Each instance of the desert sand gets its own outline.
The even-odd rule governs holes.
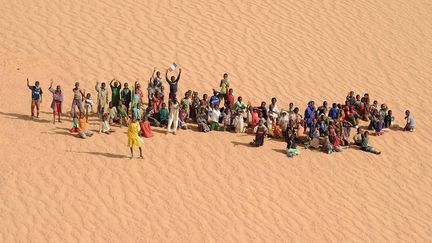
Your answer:
[[[431,130],[428,126],[432,93],[432,2],[427,0],[341,1],[240,1],[165,1],[92,1],[2,0],[0,19],[0,242],[327,242],[432,242],[432,169]],[[246,146],[253,136],[225,132],[199,133],[193,130],[181,131],[175,136],[156,129],[155,136],[144,141],[145,158],[130,160],[125,128],[115,127],[112,135],[97,135],[85,141],[69,134],[70,118],[53,126],[50,106],[51,96],[47,91],[50,77],[65,90],[65,109],[70,107],[73,83],[78,80],[86,90],[93,90],[96,81],[108,81],[114,78],[132,83],[138,77],[144,85],[154,67],[163,71],[175,60],[183,70],[179,95],[190,89],[208,93],[217,86],[224,72],[230,73],[235,95],[257,104],[276,95],[280,108],[287,108],[290,101],[303,110],[309,100],[343,102],[349,90],[370,95],[393,110],[397,123],[404,124],[404,109],[410,109],[417,120],[417,132],[392,131],[380,137],[371,137],[370,144],[384,152],[379,156],[353,149],[330,155],[315,151],[304,151],[296,158],[286,158],[284,142],[271,140],[259,149]],[[40,81],[45,93],[40,121],[30,121],[30,92],[24,83],[26,78]],[[99,128],[95,117],[89,122],[92,129]]]

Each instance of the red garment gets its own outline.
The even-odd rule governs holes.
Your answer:
[[[361,102],[359,106],[359,110],[363,113],[365,112],[365,103],[363,102]]]
[[[341,120],[345,120],[347,116],[346,113],[343,113],[340,117]]]
[[[55,101],[55,109],[53,111],[54,114],[60,114],[62,112],[61,109],[62,105],[61,101]]]
[[[70,130],[71,133],[76,133],[80,130],[78,128],[74,127],[73,126]]]
[[[341,140],[339,136],[335,136],[334,139],[334,144],[333,142],[334,147],[337,147],[341,146]]]
[[[343,107],[344,112],[346,116],[349,116],[351,114],[350,109],[348,105],[347,105]]]
[[[335,137],[336,136],[336,132],[334,126],[332,125],[330,125],[328,126],[329,136]]]
[[[252,111],[251,114],[251,119],[252,117],[251,121],[252,129],[254,129],[256,125],[257,125],[259,121],[259,117],[258,112],[254,111]]]
[[[146,138],[152,137],[153,135],[152,130],[150,124],[150,122],[149,121],[146,121],[138,123],[140,124],[141,132],[142,136],[144,136]]]
[[[300,136],[302,136],[304,132],[304,127],[303,126],[299,124],[297,130],[297,137]]]
[[[273,129],[274,137],[278,138],[281,137],[282,133],[281,127],[277,124],[275,124]]]
[[[225,103],[228,101],[229,101],[230,107],[231,108],[233,107],[234,103],[234,96],[232,95],[226,94]]]
[[[161,97],[157,97],[156,99],[156,96],[153,100],[153,111],[156,113],[158,113],[161,107],[162,107],[163,99]]]
[[[144,100],[144,95],[142,91],[143,90],[138,89],[134,92],[140,95],[141,101],[142,103]]]

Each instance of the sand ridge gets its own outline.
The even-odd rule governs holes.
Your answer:
[[[431,96],[431,3],[427,1],[367,1],[349,2],[327,1],[221,1],[217,2],[187,1],[67,1],[1,1],[0,30],[0,83],[0,132],[0,242],[108,242],[178,241],[191,242],[217,241],[370,242],[431,242],[432,197],[430,190],[432,185],[431,152],[428,145],[432,142],[427,122],[431,112],[425,108]],[[409,107],[417,119],[418,128],[415,133],[390,132],[381,137],[371,139],[371,144],[384,152],[380,157],[353,150],[330,155],[308,150],[295,159],[286,158],[284,142],[267,140],[264,147],[256,149],[245,146],[253,137],[221,132],[204,134],[193,131],[182,131],[176,136],[155,132],[155,136],[144,141],[145,160],[128,160],[125,129],[116,128],[112,135],[97,135],[84,141],[69,135],[70,121],[51,125],[50,96],[47,91],[50,77],[60,84],[65,92],[65,109],[70,106],[73,83],[77,80],[92,93],[96,81],[108,81],[114,77],[131,83],[138,77],[144,84],[154,66],[161,70],[174,60],[183,68],[179,94],[191,89],[208,93],[217,86],[223,72],[230,73],[236,97],[241,95],[255,104],[276,96],[280,107],[286,108],[291,101],[303,109],[309,100],[342,102],[349,90],[370,93],[373,99],[386,103],[394,112],[397,123],[403,124],[403,111]],[[30,92],[25,85],[25,77],[41,81],[45,93],[41,119],[35,122],[28,119],[30,111]],[[97,130],[97,121],[92,117],[90,127]]]

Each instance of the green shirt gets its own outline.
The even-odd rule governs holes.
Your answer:
[[[237,111],[239,109],[244,109],[245,107],[244,103],[242,102],[236,101],[233,107],[233,111]]]
[[[120,86],[116,87],[112,86],[111,88],[112,94],[112,104],[115,106],[117,106],[119,102],[120,98]]]

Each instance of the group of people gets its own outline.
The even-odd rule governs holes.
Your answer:
[[[297,144],[302,143],[306,149],[321,149],[327,153],[338,152],[352,144],[364,151],[379,154],[381,153],[369,145],[369,134],[371,130],[376,135],[381,135],[391,127],[394,120],[392,111],[384,104],[378,105],[378,101],[371,102],[369,94],[357,95],[351,90],[343,104],[333,103],[330,107],[325,100],[321,106],[316,106],[314,100],[308,103],[303,115],[300,112],[299,108],[290,103],[288,109],[279,109],[276,97],[272,98],[268,106],[264,100],[259,106],[253,106],[249,101],[246,105],[241,96],[235,98],[229,75],[225,72],[217,88],[213,89],[211,96],[204,93],[201,97],[197,91],[188,90],[182,97],[177,96],[179,82],[181,78],[181,68],[176,75],[168,76],[173,70],[167,70],[164,78],[170,90],[167,97],[164,84],[160,71],[154,69],[146,87],[147,95],[137,80],[130,89],[128,82],[122,83],[115,78],[109,82],[111,98],[106,83],[97,82],[94,89],[97,95],[95,105],[90,92],[80,88],[80,83],[76,82],[73,91],[71,110],[73,125],[71,132],[84,139],[94,134],[87,127],[89,115],[93,113],[95,107],[99,122],[99,133],[110,134],[112,125],[116,124],[120,127],[125,124],[128,128],[128,144],[133,158],[133,147],[138,147],[142,159],[142,137],[153,137],[151,126],[166,127],[168,133],[177,134],[178,129],[188,129],[191,123],[196,123],[200,132],[220,131],[232,131],[238,133],[252,132],[255,136],[250,145],[254,146],[264,146],[265,137],[285,140],[287,144],[287,154],[290,158],[299,154]],[[58,84],[54,90],[52,79],[48,90],[52,93],[53,123],[61,121],[64,97],[62,88]],[[32,92],[31,115],[34,120],[38,118],[43,91],[38,80],[31,86],[27,78],[27,85]],[[408,131],[415,131],[415,119],[408,109],[405,114],[406,124],[403,130]],[[354,143],[350,143],[352,127],[358,128],[354,138]],[[366,130],[358,126],[361,120],[369,122]]]

